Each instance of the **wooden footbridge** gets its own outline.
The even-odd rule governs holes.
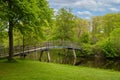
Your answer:
[[[73,52],[73,56],[74,58],[73,63],[75,66],[77,56],[76,58],[76,50],[81,51],[81,47],[79,46],[75,43],[68,41],[48,41],[50,42],[45,42],[38,44],[37,44],[33,46],[24,46],[26,45],[22,46],[18,46],[14,47],[14,52],[13,56],[22,56],[20,57],[25,58],[26,55],[33,52],[40,51],[39,61],[40,60],[41,61],[43,53],[45,50],[47,53],[47,59],[49,63],[51,59],[50,54],[50,50],[53,49],[66,49],[74,51]],[[5,48],[1,48],[0,51],[0,59],[3,59],[8,57],[8,49],[5,50]],[[66,55],[69,53],[65,54]]]

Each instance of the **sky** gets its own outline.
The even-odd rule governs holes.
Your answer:
[[[79,17],[86,19],[89,19],[94,16],[100,16],[104,15],[108,13],[116,13],[120,12],[120,0],[48,0],[49,3],[51,8],[55,9],[53,10],[57,12],[59,9],[64,7],[71,8],[74,14]]]

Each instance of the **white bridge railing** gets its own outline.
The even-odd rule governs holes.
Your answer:
[[[14,46],[14,54],[19,53],[17,54],[24,52],[22,53],[26,52],[30,52],[31,51],[32,53],[33,50],[46,49],[44,48],[50,49],[57,48],[61,49],[59,48],[63,49],[61,48],[67,48],[80,49],[80,45],[77,45],[79,44],[74,42],[68,41],[50,41],[46,42],[36,43],[32,45],[23,45],[25,46],[21,45],[23,46],[17,45],[19,46]],[[0,47],[0,58],[5,56],[8,55],[9,51],[9,48]]]

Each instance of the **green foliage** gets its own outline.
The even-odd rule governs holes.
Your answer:
[[[116,47],[120,47],[120,42],[119,44],[120,40],[120,28],[117,28],[113,30],[110,34],[110,40],[117,49],[119,49]]]
[[[120,72],[107,70],[99,69],[90,68],[84,67],[79,67],[66,65],[54,64],[50,63],[46,63],[35,61],[25,61],[27,60],[21,61],[19,60],[18,62],[14,63],[6,63],[0,62],[0,80],[17,80],[15,79],[20,80],[120,80]],[[14,69],[11,69],[12,68]]]
[[[93,16],[92,23],[92,27],[93,27],[92,31],[93,35],[101,33],[100,31],[104,30],[103,29],[103,17],[101,16],[95,16],[94,18]]]
[[[106,56],[111,57],[113,57],[120,56],[119,50],[120,52],[119,46],[120,48],[120,42],[119,44],[120,40],[120,36],[119,38],[120,34],[119,35],[120,31],[120,28],[117,28],[113,30],[110,34],[110,36],[104,44],[103,46],[103,50]]]
[[[15,41],[13,31],[16,30],[20,31],[24,36],[26,34],[28,38],[28,34],[30,38],[31,37],[33,38],[32,39],[36,39],[38,37],[40,37],[41,31],[41,26],[46,26],[50,20],[52,16],[51,17],[52,13],[52,9],[49,6],[47,1],[45,0],[1,0],[0,3],[0,22],[2,22],[3,24],[2,28],[4,29],[4,28],[8,30],[9,47],[9,55],[8,60],[11,61],[12,61],[12,59],[14,51],[13,47],[15,42],[14,43],[14,39]],[[29,42],[29,41],[30,40],[26,41]],[[47,16],[46,14],[47,12]],[[31,35],[32,32],[32,36]],[[36,37],[34,38],[32,37],[34,37]],[[0,24],[1,26],[1,23]]]
[[[98,54],[103,54],[103,45],[106,43],[106,39],[104,39],[100,41],[93,45],[93,49],[92,49],[94,54],[100,53]]]
[[[73,32],[74,36],[74,41],[81,42],[81,40],[84,34],[87,34],[89,31],[89,21],[76,17],[74,21],[74,25],[75,25],[73,28],[74,34]]]
[[[56,23],[55,27],[56,25],[55,32],[53,32],[54,36],[53,35],[53,39],[66,40],[72,40],[73,34],[73,30],[72,29],[74,25],[73,22],[74,24],[74,16],[71,11],[71,9],[63,8],[61,8],[58,12],[58,13],[56,17]]]
[[[10,9],[8,6],[9,1],[1,0],[0,3],[0,36],[4,39],[9,39],[2,36],[3,31],[5,34],[5,30],[7,32],[9,28],[9,25],[8,26],[9,20],[11,20],[13,25],[11,26],[10,27],[13,27],[14,31],[14,35],[13,33],[15,39],[14,40],[14,44],[15,42],[14,47],[18,41],[15,40],[19,39],[17,40],[22,40],[20,36],[24,35],[27,38],[35,39],[36,40],[41,40],[39,39],[43,37],[42,28],[40,27],[45,27],[51,24],[51,20],[53,12],[53,11],[49,6],[47,1],[45,0],[11,0],[10,4],[11,4],[12,7]],[[26,39],[29,40],[26,42],[30,43],[28,42],[32,40],[30,40]],[[8,43],[4,43],[2,44],[7,44],[8,47]],[[21,41],[19,41],[20,43],[21,45]],[[1,32],[2,30],[2,34]]]
[[[37,0],[12,0],[11,5],[12,3],[12,8],[10,10],[6,9],[8,8],[3,6],[7,6],[7,0],[6,2],[2,1],[1,2],[1,6],[3,7],[0,7],[1,8],[5,10],[7,10],[7,11],[1,11],[1,13],[3,12],[5,15],[4,16],[1,14],[0,17],[1,15],[0,20],[3,21],[6,19],[4,18],[8,18],[6,21],[7,23],[9,18],[10,17],[8,17],[10,15],[12,18],[11,18],[13,22],[13,27],[19,30],[22,34],[26,34],[27,30],[28,32],[30,31],[34,31],[35,34],[40,33],[41,26],[46,26],[48,21],[49,22],[50,22],[52,15],[53,12],[51,8],[49,8],[48,2],[45,0],[39,0],[41,1]],[[7,13],[9,12],[9,14],[7,14]],[[5,16],[7,15],[9,15],[8,16]]]
[[[105,38],[109,37],[111,32],[115,29],[120,27],[120,13],[115,13],[117,14],[113,13],[115,14],[107,14],[103,16],[99,16],[93,17],[92,22],[92,39],[93,43],[95,43]]]
[[[103,44],[102,49],[103,47],[103,53],[104,53],[106,57],[114,57],[118,56],[118,54],[117,50],[109,39]]]
[[[116,57],[116,56],[118,57],[120,55],[119,50],[120,52],[119,46],[120,48],[120,42],[119,44],[120,40],[119,36],[120,31],[119,26],[120,28],[120,13],[116,13],[118,14],[107,14],[103,16],[97,16],[93,18],[93,22],[91,23],[93,23],[92,30],[92,43],[94,43],[93,52],[96,53],[104,54],[106,57]]]
[[[82,43],[89,43],[90,39],[89,34],[84,32],[81,36],[80,39]]]
[[[113,30],[110,34],[110,41],[117,52],[117,54],[116,52],[117,56],[120,56],[120,52],[119,54],[120,51],[120,47],[119,49],[120,45],[120,42],[119,44],[120,40],[120,33],[119,35],[120,31],[120,28],[117,28]]]
[[[98,53],[98,52],[102,54],[103,53],[108,57],[113,57],[120,56],[120,36],[119,38],[120,34],[120,13],[112,14],[107,14],[103,16],[97,16],[92,18],[91,23],[87,20],[82,19],[73,15],[71,8],[61,8],[55,16],[54,19],[52,19],[53,15],[53,10],[50,8],[48,3],[47,0],[4,0],[0,0],[0,46],[8,47],[8,37],[9,28],[13,28],[14,42],[14,46],[17,46],[18,44],[22,45],[23,39],[23,35],[25,40],[25,45],[28,45],[41,42],[41,41],[54,40],[69,40],[81,43],[83,44],[83,53],[88,54]],[[11,6],[10,8],[8,4],[9,2],[10,1]],[[12,23],[12,26],[9,26],[10,23]],[[92,43],[93,45],[89,44]]]
[[[93,45],[86,43],[88,44],[84,43],[82,45],[82,54],[85,55],[89,55],[93,54],[92,48],[93,50]]]
[[[104,54],[105,57],[115,57],[119,56],[119,52],[118,51],[116,46],[115,48],[115,44],[112,44],[116,41],[112,41],[111,38],[106,38],[108,39],[104,39],[96,43],[93,48],[93,52],[94,54],[101,53],[99,54]]]
[[[120,13],[116,13],[118,14],[108,14],[104,16],[103,15],[103,20],[104,28],[103,26],[104,30],[104,31],[107,37],[109,36],[112,31],[116,28],[119,28],[120,26]]]
[[[0,46],[7,47],[8,47],[8,34],[7,30],[1,30],[0,33]]]

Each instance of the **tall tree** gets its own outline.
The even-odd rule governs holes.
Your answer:
[[[103,16],[96,16],[92,18],[92,40],[94,43],[102,39],[109,37],[111,32],[116,28],[119,28],[120,26],[120,13],[116,13],[118,14],[107,14]]]
[[[73,36],[73,29],[72,31],[74,24],[73,25],[75,16],[72,14],[71,9],[63,8],[61,8],[58,12],[56,16],[56,28],[54,34],[55,32],[54,39],[65,40],[72,40]]]
[[[120,13],[116,13],[118,14],[107,14],[104,16],[103,17],[104,31],[104,32],[107,37],[111,35],[110,34],[115,28],[119,28],[120,26]]]
[[[74,21],[76,23],[74,23],[75,25],[74,29],[75,35],[74,35],[76,40],[79,42],[81,38],[80,38],[82,34],[87,33],[88,33],[90,29],[89,25],[89,21],[76,17]]]
[[[50,21],[52,11],[48,4],[46,0],[0,0],[0,20],[5,22],[4,26],[6,26],[7,31],[8,29],[9,43],[9,54],[8,61],[12,61],[13,53],[14,52],[13,49],[13,30],[16,29],[20,31],[22,33],[26,32],[27,30],[30,31],[36,31],[34,32],[39,33],[40,31],[40,26],[41,26],[45,25],[47,21]]]
[[[103,16],[96,16],[92,18],[92,23],[91,21],[92,25],[92,43],[95,43],[101,39],[101,37],[104,37],[103,32],[104,34],[104,29],[103,25],[104,27],[103,22]]]

